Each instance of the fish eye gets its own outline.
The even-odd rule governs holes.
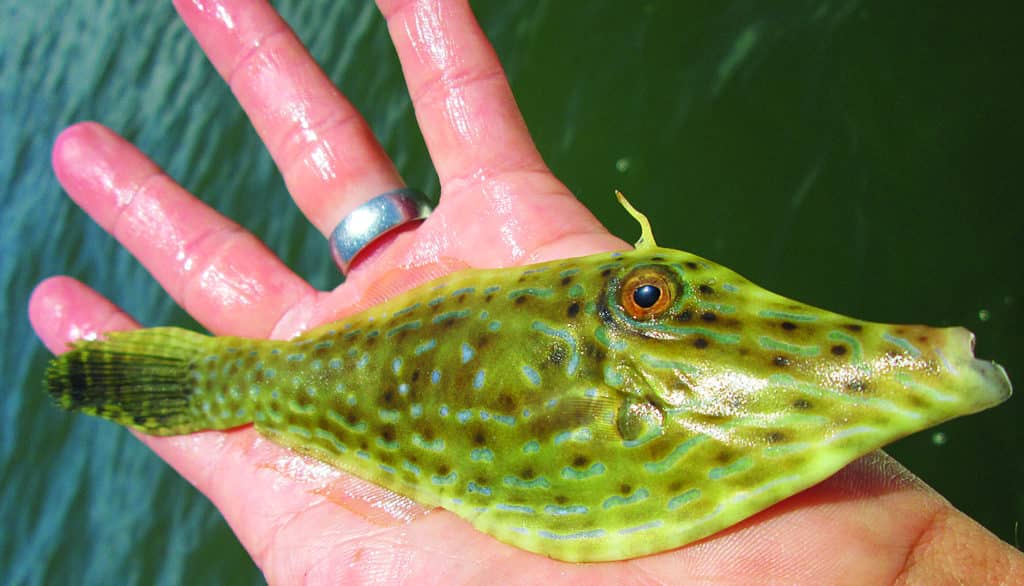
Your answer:
[[[670,280],[660,271],[648,267],[636,271],[626,278],[620,293],[620,303],[628,316],[634,319],[643,320],[654,318],[659,316],[672,305],[675,290]]]
[[[655,285],[651,284],[646,284],[636,288],[633,292],[633,299],[635,304],[640,308],[647,309],[655,305],[661,296],[661,289]]]

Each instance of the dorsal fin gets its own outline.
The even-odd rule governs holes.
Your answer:
[[[631,205],[624,195],[616,189],[615,193],[619,202],[626,210],[641,226],[641,238],[636,242],[635,247],[638,250],[657,247],[648,218]]]

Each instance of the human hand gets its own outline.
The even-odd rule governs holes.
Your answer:
[[[63,134],[55,147],[54,164],[60,181],[79,204],[138,257],[181,305],[215,334],[282,338],[367,307],[392,294],[459,267],[521,264],[621,248],[624,243],[608,234],[548,171],[529,139],[497,60],[464,2],[382,2],[422,129],[442,185],[441,202],[432,217],[416,229],[389,237],[352,267],[347,283],[332,292],[318,293],[282,265],[258,240],[183,191],[132,147],[98,125],[78,125]],[[271,582],[457,581],[591,581],[877,582],[902,577],[932,578],[944,571],[974,581],[1022,570],[1020,556],[962,515],[880,452],[854,463],[838,475],[725,532],[676,551],[620,563],[568,565],[502,545],[446,511],[418,511],[390,493],[269,443],[248,429],[171,438],[141,438],[215,502]],[[324,236],[352,209],[373,195],[401,186],[401,180],[361,118],[326,79],[286,27],[265,3],[239,2],[179,2],[179,11],[245,108],[281,170],[296,203]],[[29,308],[36,330],[52,350],[61,352],[70,339],[136,326],[132,320],[85,286],[63,277],[41,283]],[[392,517],[375,511],[389,505],[400,508]]]

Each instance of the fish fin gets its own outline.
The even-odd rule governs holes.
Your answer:
[[[641,226],[641,236],[635,245],[635,249],[640,249],[657,248],[657,244],[654,238],[650,223],[647,217],[630,204],[630,203],[620,191],[616,190],[615,194],[619,202],[626,210]]]
[[[48,392],[59,406],[97,416],[155,435],[169,435],[187,433],[204,429],[223,429],[247,423],[239,418],[207,415],[196,404],[202,395],[193,376],[194,366],[200,357],[210,354],[213,338],[179,328],[155,328],[108,333],[105,340],[75,342],[69,351],[50,361],[45,377]]]

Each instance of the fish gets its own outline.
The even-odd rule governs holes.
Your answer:
[[[210,336],[170,326],[108,334],[104,340],[79,341],[51,361],[45,375],[47,391],[60,407],[99,416],[152,435],[173,435],[251,425],[264,437],[429,506],[447,509],[503,543],[566,562],[625,560],[676,548],[707,537],[825,479],[855,459],[911,433],[998,405],[1011,396],[1011,383],[1000,365],[974,358],[974,336],[964,328],[883,324],[853,319],[776,295],[704,257],[656,245],[649,220],[617,192],[620,203],[640,225],[641,236],[634,249],[507,268],[466,270],[450,274],[393,297],[365,311],[281,341]]]

